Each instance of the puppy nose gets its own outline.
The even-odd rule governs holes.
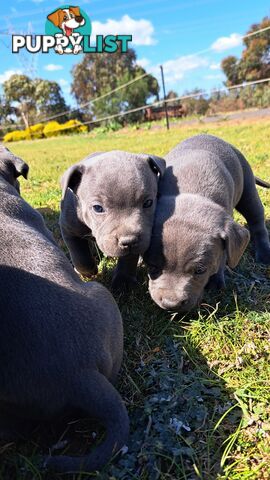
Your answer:
[[[81,16],[77,16],[76,15],[75,20],[80,23],[81,21],[82,23],[83,17]]]
[[[133,235],[129,235],[131,236],[120,237],[119,239],[119,243],[120,247],[125,248],[131,248],[137,245],[138,243],[138,237]]]

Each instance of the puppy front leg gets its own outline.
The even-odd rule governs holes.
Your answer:
[[[65,242],[68,248],[71,258],[73,264],[76,271],[80,274],[86,277],[90,277],[97,274],[98,271],[96,261],[90,249],[89,242],[88,238],[77,237],[69,234],[62,229],[62,235]]]
[[[114,269],[112,281],[112,290],[116,293],[128,290],[134,288],[137,284],[137,279],[136,274],[137,266],[139,258],[139,255],[130,255],[119,258],[116,268]]]

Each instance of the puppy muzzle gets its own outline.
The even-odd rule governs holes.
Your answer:
[[[202,295],[196,297],[191,294],[184,294],[180,297],[172,295],[173,294],[168,291],[163,292],[158,290],[153,289],[149,286],[150,295],[155,303],[161,308],[165,310],[178,312],[182,313],[186,313],[197,307],[201,301]]]
[[[100,249],[104,252],[104,254],[110,257],[123,257],[129,255],[143,255],[149,246],[150,240],[144,239],[144,238],[128,235],[119,238],[115,237],[113,238],[109,236],[108,238],[102,238],[100,241],[96,236],[96,240],[98,244]]]

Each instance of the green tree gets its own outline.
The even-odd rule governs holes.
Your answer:
[[[267,78],[270,76],[270,29],[255,35],[245,38],[244,43],[245,47],[239,60],[233,56],[226,57],[222,62],[222,68],[227,78],[226,85],[228,86],[246,81],[252,81]],[[251,33],[270,26],[270,17],[265,17],[260,23],[251,25],[247,33]]]
[[[270,76],[270,29],[255,35],[244,39],[245,48],[242,53],[239,67],[240,71],[240,77],[244,80],[257,80],[266,78]],[[252,25],[247,33],[251,33],[270,26],[270,17],[265,17],[260,23]]]
[[[54,115],[68,109],[62,94],[60,86],[55,82],[39,79],[32,79],[25,75],[15,74],[3,83],[4,98],[10,108],[12,108],[17,117],[22,120],[26,128],[28,127],[30,123],[34,123],[45,117]],[[63,116],[60,120],[65,121],[68,116]]]
[[[34,85],[31,79],[25,75],[15,74],[3,83],[3,89],[5,97],[7,101],[10,105],[14,106],[17,116],[21,117],[24,123],[26,128],[29,126],[29,122],[31,113],[35,109],[34,90]]]
[[[57,82],[40,79],[36,79],[33,81],[35,88],[35,94],[37,114],[37,120],[42,119],[42,117],[49,117],[64,111],[69,111],[61,91],[61,88]],[[68,114],[60,117],[61,121],[66,121],[68,117]]]
[[[136,52],[132,49],[128,49],[127,53],[123,54],[119,52],[112,54],[85,54],[82,61],[74,66],[72,71],[73,79],[71,89],[79,105],[83,106],[87,102],[105,94],[114,89],[145,73],[145,70],[136,63]],[[89,118],[104,117],[102,116],[111,115],[141,106],[145,104],[149,98],[158,96],[159,88],[157,80],[151,74],[123,89],[82,109]],[[142,117],[142,113],[138,112],[128,117],[128,121],[135,121]]]
[[[225,74],[227,78],[226,85],[229,86],[237,84],[241,82],[241,81],[239,77],[239,60],[234,56],[229,56],[222,60],[221,65],[222,69]]]

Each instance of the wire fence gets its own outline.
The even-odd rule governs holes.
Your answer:
[[[155,107],[174,102],[192,98],[200,97],[203,95],[213,95],[211,94],[222,92],[239,88],[243,88],[254,85],[265,83],[270,81],[270,76],[269,78],[256,81],[252,82],[248,82],[237,85],[226,87],[219,89],[213,89],[209,91],[202,91],[193,94],[181,96],[174,98],[164,100],[156,101],[150,104],[146,104],[142,106],[125,111],[92,120],[80,123],[80,125],[91,125],[102,122],[124,117],[133,113],[145,110],[146,108],[150,108]],[[71,129],[78,128],[78,125],[70,125],[72,126],[61,127],[60,130],[67,130]]]
[[[229,92],[229,91],[244,88],[251,86],[270,82],[270,77],[268,78],[250,82],[244,82],[244,83],[216,89],[206,90],[202,90],[195,93],[166,99],[159,100],[154,102],[142,105],[142,106],[131,109],[102,117],[83,122],[79,124],[70,125],[65,127],[61,125],[59,129],[60,131],[66,130],[75,129],[79,126],[87,126],[92,125],[119,118],[122,118],[128,115],[145,110],[148,108],[153,108],[172,103],[190,99],[205,96],[210,96],[216,93]],[[49,117],[48,119],[38,122],[41,123],[45,123],[53,118]],[[2,130],[11,128],[11,126],[4,126],[0,128]],[[16,126],[16,128],[25,126],[21,124]],[[99,100],[100,98],[104,98],[104,96],[95,99],[95,101]],[[124,84],[123,86],[120,88],[124,88]],[[108,93],[106,96],[110,94]]]

